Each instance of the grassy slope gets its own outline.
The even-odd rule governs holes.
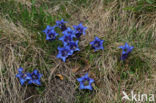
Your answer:
[[[156,16],[153,9],[148,9],[149,5],[154,7],[153,4],[147,3],[147,7],[142,7],[141,9],[142,2],[138,3],[134,2],[131,4],[127,2],[114,0],[110,1],[105,0],[103,1],[92,1],[83,0],[68,2],[51,2],[47,1],[33,2],[35,1],[24,3],[26,2],[13,1],[7,0],[9,1],[0,1],[0,47],[2,48],[0,51],[0,73],[1,101],[5,103],[10,102],[34,102],[38,101],[46,103],[50,101],[57,102],[66,102],[70,103],[74,102],[79,103],[97,102],[101,103],[116,102],[121,102],[122,89],[128,92],[132,90],[143,93],[155,93],[156,81],[153,77],[155,76],[156,50],[155,46],[156,44],[155,26],[156,22]],[[56,20],[60,20],[62,17],[69,22],[69,26],[75,25],[81,22],[88,27],[86,36],[81,38],[80,47],[81,51],[68,59],[66,63],[64,63],[60,60],[56,59],[57,51],[57,46],[61,44],[60,42],[56,40],[52,42],[45,41],[45,37],[42,32],[46,25],[54,25]],[[15,77],[17,70],[21,65],[26,71],[31,71],[36,68],[42,73],[44,74],[41,87],[21,87],[18,81]],[[88,71],[90,76],[95,79],[95,83],[93,84],[94,90],[93,92],[77,90],[79,85],[76,81],[76,78],[81,76]],[[120,56],[120,51],[117,47],[124,44],[126,42],[135,47],[129,58],[124,62],[120,62],[119,58]],[[95,35],[105,40],[104,45],[105,49],[104,51],[94,52],[89,47],[89,42],[93,40]],[[56,78],[56,74],[63,74],[64,80],[62,81]],[[79,71],[73,72],[77,67]]]

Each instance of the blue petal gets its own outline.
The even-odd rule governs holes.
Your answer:
[[[59,40],[64,41],[64,36],[63,36],[59,38]]]
[[[58,36],[60,34],[56,33],[55,32],[55,36]]]
[[[128,56],[129,55],[125,54],[121,56],[121,60],[125,60]]]
[[[84,36],[86,34],[85,29],[86,31],[87,27],[84,27],[83,32]]]
[[[66,23],[68,22],[64,21],[64,19],[61,19],[61,22]]]
[[[85,89],[93,90],[91,85],[87,85],[89,86],[85,86]]]
[[[59,24],[60,22],[61,21],[56,21],[56,24]]]
[[[64,47],[65,46],[69,44],[67,42],[63,42]]]
[[[90,78],[89,81],[90,84],[94,82],[94,79]]]
[[[95,40],[99,41],[100,40],[96,35]]]
[[[93,45],[94,43],[94,41],[90,42],[90,45]]]
[[[134,47],[132,46],[130,47],[131,51]]]
[[[78,25],[81,27],[83,27],[83,24],[81,23]]]
[[[44,74],[39,74],[38,77],[39,80],[43,75]]]
[[[55,57],[60,58],[62,57],[61,54],[59,54]]]
[[[29,79],[28,84],[32,84],[32,80],[30,80]]]
[[[104,50],[104,47],[102,46],[101,45],[100,49]]]
[[[77,47],[75,51],[80,51],[79,47],[78,49]]]
[[[41,85],[40,80],[33,80],[33,83],[39,85]]]
[[[21,77],[21,74],[17,73],[19,74],[16,74],[16,77],[19,78]]]
[[[73,25],[73,27],[75,30],[77,26],[75,25]]]
[[[63,50],[64,49],[59,46],[57,49],[59,50]]]
[[[35,75],[38,75],[38,70],[35,69],[33,72]]]
[[[47,25],[47,29],[50,29],[52,27],[49,25]]]
[[[126,51],[122,51],[122,54],[127,54],[127,52]]]
[[[27,80],[33,79],[32,78],[30,73],[25,75],[28,75],[24,78]]]
[[[48,36],[46,36],[46,40],[49,40],[52,39]]]
[[[79,41],[78,39],[75,43],[76,43],[77,46],[79,42]]]
[[[88,27],[84,27],[84,30],[88,29],[86,28]]]
[[[83,78],[77,78],[77,81],[82,82],[83,80]]]
[[[88,74],[87,72],[84,76],[84,78],[88,78]]]
[[[66,61],[66,57],[62,57],[62,60],[65,62]]]
[[[81,83],[80,82],[80,87],[79,88],[81,89],[85,89],[85,86]]]
[[[83,31],[83,35],[86,35],[85,31]]]
[[[102,40],[101,39],[100,44],[103,45],[104,40]]]
[[[68,55],[73,55],[73,51],[71,49],[68,53]]]
[[[26,80],[21,78],[20,80],[20,84],[23,85],[24,85],[24,84]]]
[[[120,46],[117,48],[123,49],[124,47],[125,46]]]
[[[22,72],[23,70],[24,69],[20,67],[18,70],[18,72]]]
[[[125,44],[126,49],[127,48],[129,48],[129,46],[127,42]]]

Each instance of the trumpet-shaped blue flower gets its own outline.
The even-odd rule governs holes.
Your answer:
[[[63,46],[65,47],[60,48],[62,47],[58,47],[59,52],[57,56],[57,58],[59,58],[63,60],[65,62],[67,57],[70,55],[72,55],[72,50],[69,50],[71,49],[67,46]]]
[[[39,73],[38,70],[35,69],[31,74],[28,75],[32,78],[28,81],[28,84],[32,84],[41,85],[40,80],[42,76],[43,75]]]
[[[44,31],[43,31],[46,35],[46,40],[54,40],[58,34],[56,33],[54,29],[55,29],[55,26],[52,27],[48,25]]]
[[[102,49],[104,49],[103,44],[104,40],[101,40],[97,37],[95,37],[95,40],[91,42],[90,43],[90,44],[94,49],[96,51],[100,49],[104,50]]]
[[[87,28],[88,27],[84,27],[81,22],[79,25],[73,25],[74,30],[75,29],[77,39],[78,37],[79,39],[82,34],[85,35],[86,33],[85,32]]]
[[[73,30],[69,27],[64,31],[61,33],[65,35],[67,34],[72,35],[75,37],[75,31]]]
[[[67,28],[65,24],[66,23],[68,23],[62,19],[61,21],[56,21],[56,27],[58,27],[62,30],[60,31],[65,31]]]
[[[88,73],[86,73],[83,77],[79,78],[77,78],[77,79],[80,84],[80,89],[86,89],[93,90],[92,86],[91,85],[94,81],[94,79],[88,77]],[[87,84],[86,85],[86,83],[87,83]]]
[[[133,46],[129,46],[127,42],[126,42],[124,46],[119,46],[120,50],[121,48],[122,50],[121,60],[125,60],[128,56],[128,54],[132,51],[134,47]]]
[[[28,75],[31,73],[23,73],[23,68],[19,68],[18,70],[18,74],[16,76],[19,80],[21,85],[24,85],[25,82],[31,79],[32,78]]]
[[[76,40],[78,41],[73,41],[69,42],[67,46],[69,47],[72,53],[75,51],[80,51],[79,47],[78,46],[78,42],[80,41]]]
[[[72,35],[68,33],[66,33],[61,37],[58,39],[61,40],[64,44],[65,45],[72,41],[73,41],[73,37],[75,37],[75,35]]]

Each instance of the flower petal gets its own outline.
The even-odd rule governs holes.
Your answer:
[[[23,68],[20,67],[18,70],[19,73],[23,71]]]
[[[77,78],[77,81],[82,82],[83,80],[83,78]]]
[[[85,86],[86,89],[93,90],[91,85],[87,85],[89,86]]]

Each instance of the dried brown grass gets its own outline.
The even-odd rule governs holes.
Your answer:
[[[12,23],[10,23],[5,19],[1,17],[0,22],[0,29],[3,30],[2,38],[0,39],[1,55],[1,61],[3,65],[2,67],[1,65],[1,72],[0,70],[1,76],[0,74],[1,82],[1,102],[7,103],[8,102],[12,103],[18,101],[20,102],[25,94],[24,92],[21,96],[20,89],[21,89],[19,85],[16,84],[15,74],[15,67],[19,67],[19,63],[16,58],[15,48],[13,47],[17,47],[17,42],[19,42],[19,38],[23,35],[18,35],[23,33],[23,30],[22,32],[18,31],[22,29],[15,28],[17,27]],[[15,37],[17,40],[18,41],[14,41]],[[23,92],[26,90],[24,89],[21,91]]]
[[[13,103],[42,102],[46,102],[53,101],[53,103],[56,103],[62,101],[70,102],[74,101],[74,96],[73,96],[75,89],[74,91],[75,85],[75,80],[70,69],[63,63],[63,64],[54,56],[51,55],[49,58],[50,63],[46,63],[46,61],[44,60],[47,55],[46,51],[36,45],[35,40],[37,38],[34,38],[36,34],[34,34],[30,33],[27,29],[21,26],[20,24],[16,25],[11,21],[9,21],[3,17],[0,17],[0,29],[2,32],[2,36],[0,39],[0,49],[1,47],[0,54],[0,95],[1,93],[0,101],[4,103]],[[15,76],[16,75],[18,71],[16,70],[20,67],[23,67],[25,71],[29,71],[30,68],[35,69],[39,69],[40,72],[44,75],[42,81],[43,85],[45,86],[44,90],[40,93],[33,87],[21,86],[18,80]],[[62,80],[56,79],[56,74],[62,74],[64,78],[63,82]]]
[[[1,101],[4,103],[21,103],[25,101],[25,99],[29,98],[29,96],[27,92],[27,87],[23,87],[19,85],[17,78],[16,80],[15,76],[17,73],[17,68],[21,67],[33,67],[37,65],[37,60],[36,62],[35,58],[39,58],[39,60],[42,60],[40,56],[44,52],[42,49],[35,47],[34,42],[31,37],[34,34],[31,34],[28,30],[24,28],[19,24],[18,26],[14,24],[14,23],[10,21],[10,22],[6,19],[2,17],[1,16],[0,23],[0,30],[2,30],[2,36],[0,39],[0,46],[1,48],[0,53],[1,61],[2,63],[0,71],[1,75],[0,74],[1,84]],[[32,62],[28,62],[24,60],[28,58],[33,58]],[[28,45],[24,46],[25,45],[21,45],[25,43],[28,43]],[[43,63],[45,62],[43,61],[42,61]],[[24,62],[23,64],[21,63]]]
[[[31,7],[32,3],[31,4],[31,0],[14,0],[18,3],[22,3],[20,4],[27,5],[29,7]]]

